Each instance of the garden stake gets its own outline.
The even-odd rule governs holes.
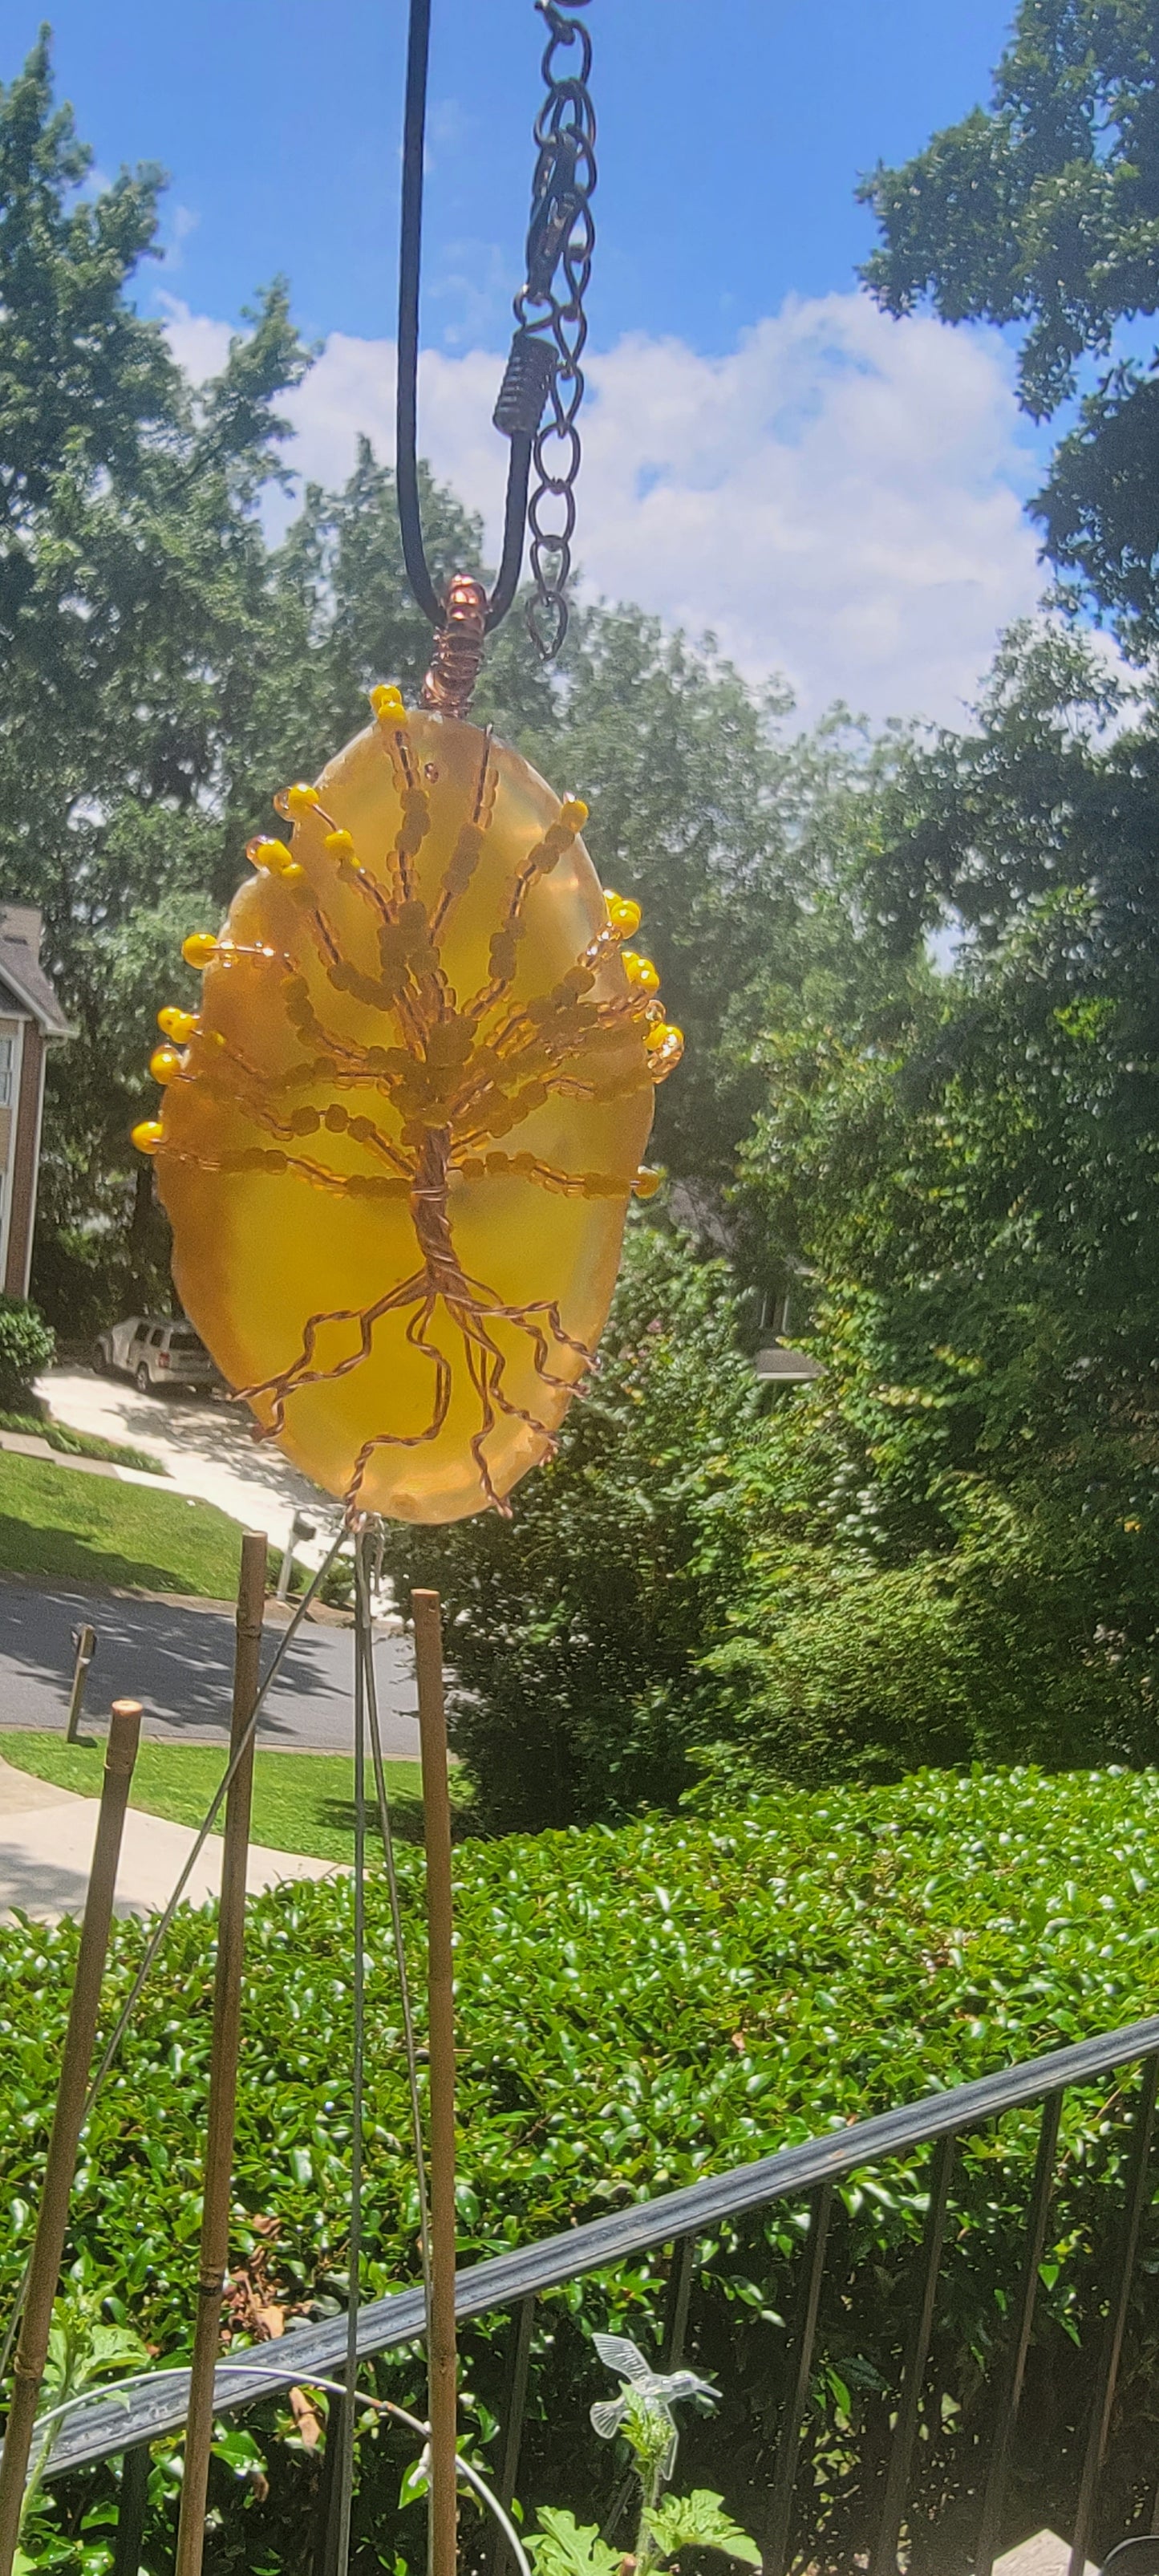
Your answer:
[[[455,2298],[455,2083],[450,1816],[444,1700],[440,1600],[438,1592],[415,1590],[411,1595],[415,1641],[423,1791],[428,1943],[429,2150],[431,2296],[428,2347],[428,2412],[430,2425],[429,2576],[454,2576],[457,2545],[457,2415]]]
[[[13,2394],[0,2464],[0,2576],[10,2576],[19,2533],[27,2469],[66,2234],[67,2216],[95,2035],[128,1792],[139,1740],[141,1706],[134,1701],[118,1701],[112,1706],[97,1826],[61,2071],[15,2364]]]
[[[175,2576],[200,2576],[213,2420],[214,2370],[219,2355],[221,2310],[227,2263],[239,2044],[246,1881],[253,1771],[252,1732],[228,1790],[224,1827],[199,2274]],[[258,1691],[268,1543],[265,1533],[244,1532],[238,1596],[230,1757],[244,1744]]]

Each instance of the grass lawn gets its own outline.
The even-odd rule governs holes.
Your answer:
[[[271,1848],[341,1862],[353,1860],[353,1763],[351,1757],[257,1751],[251,1833],[253,1841]],[[141,1743],[129,1798],[133,1808],[183,1824],[199,1825],[226,1764],[225,1748]],[[42,1779],[92,1797],[99,1793],[104,1745],[68,1747],[56,1733],[6,1730],[0,1733],[0,1758]],[[385,1765],[394,1823],[401,1839],[415,1840],[421,1831],[420,1765],[403,1761]],[[372,1810],[368,1822],[368,1853],[377,1857],[378,1841]]]
[[[9,1453],[0,1453],[0,1570],[51,1580],[77,1581],[99,1588],[133,1588],[228,1600],[235,1597],[240,1563],[240,1525],[209,1503],[131,1485]]]
[[[114,1463],[161,1476],[169,1473],[163,1461],[153,1453],[77,1430],[71,1426],[59,1423],[50,1415],[31,1412],[16,1412],[0,1409],[0,1430],[38,1437],[56,1451]]]

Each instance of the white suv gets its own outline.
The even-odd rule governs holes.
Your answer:
[[[146,1317],[127,1318],[102,1332],[94,1345],[94,1364],[99,1374],[119,1373],[132,1378],[140,1394],[176,1386],[205,1390],[221,1381],[208,1351],[187,1321]]]

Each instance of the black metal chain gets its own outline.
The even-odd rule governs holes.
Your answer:
[[[585,388],[581,360],[587,335],[584,301],[590,277],[595,231],[590,201],[596,185],[596,122],[589,88],[592,48],[588,26],[568,10],[588,5],[588,0],[570,0],[567,11],[552,0],[536,0],[549,31],[541,68],[548,92],[533,132],[538,149],[528,241],[526,282],[514,304],[520,329],[554,345],[556,361],[550,380],[550,414],[536,430],[533,453],[537,481],[529,502],[530,557],[535,593],[527,608],[529,630],[543,658],[551,659],[563,644],[568,622],[567,588],[576,518],[575,486],[582,455],[577,420]]]
[[[590,199],[596,183],[595,120],[588,84],[593,50],[586,25],[571,12],[588,7],[588,0],[534,0],[549,29],[542,65],[547,94],[533,129],[537,155],[526,254],[526,280],[514,303],[517,325],[493,422],[511,441],[502,562],[483,620],[489,633],[506,617],[518,589],[526,527],[530,525],[534,597],[527,608],[530,632],[545,660],[558,653],[568,627],[567,588],[576,515],[574,490],[581,455],[577,418],[584,391],[581,357],[587,334],[584,304],[595,238]],[[411,0],[404,137],[399,312],[396,480],[404,558],[414,597],[435,626],[445,630],[447,607],[435,588],[426,557],[419,504],[417,453],[417,376],[423,156],[431,0]],[[569,73],[563,61],[578,44],[578,59]],[[528,502],[532,462],[538,481]]]

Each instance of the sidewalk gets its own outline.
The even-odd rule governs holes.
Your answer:
[[[40,1920],[83,1912],[98,1803],[35,1778],[0,1760],[0,1922],[11,1920],[16,1908]],[[129,1808],[125,1820],[114,1910],[120,1915],[149,1913],[163,1908],[196,1838],[193,1829]],[[250,1845],[246,1886],[252,1895],[288,1879],[315,1879],[334,1874],[334,1863]],[[184,1900],[196,1906],[219,1895],[222,1851],[220,1836],[210,1838],[191,1875]]]

